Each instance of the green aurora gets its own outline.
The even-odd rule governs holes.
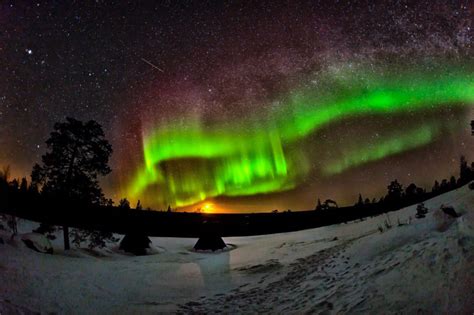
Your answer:
[[[161,125],[147,133],[143,142],[144,164],[129,183],[128,195],[135,198],[145,193],[154,195],[160,204],[180,207],[194,204],[218,196],[244,196],[285,191],[294,188],[303,180],[310,170],[310,162],[300,141],[309,135],[316,133],[322,128],[346,119],[378,115],[382,116],[432,111],[449,106],[470,106],[474,101],[474,84],[471,67],[448,66],[440,67],[423,65],[400,71],[400,67],[355,67],[346,64],[332,71],[320,72],[312,78],[307,79],[304,84],[275,100],[273,110],[251,120],[215,123],[206,125],[198,119],[189,119],[183,128],[172,124]],[[325,175],[338,174],[352,168],[428,144],[434,141],[440,133],[442,121],[409,128],[404,128],[360,148],[347,150],[339,157],[323,166],[319,173]]]
[[[422,125],[402,130],[396,130],[388,135],[382,136],[374,141],[368,141],[355,145],[351,145],[347,148],[343,150],[343,154],[334,161],[327,163],[322,171],[326,175],[340,174],[344,171],[363,164],[382,159],[386,157],[400,153],[423,146],[433,141],[444,132],[448,130],[454,130],[458,125],[452,122],[444,122],[440,120],[425,122]]]

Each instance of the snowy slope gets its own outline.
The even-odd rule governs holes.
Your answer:
[[[226,242],[237,246],[233,250],[216,253],[194,253],[191,249],[196,240],[172,238],[152,238],[158,254],[139,257],[129,256],[113,248],[97,252],[75,249],[66,254],[61,251],[61,238],[55,241],[55,255],[37,253],[27,248],[17,239],[0,245],[0,314],[26,313],[30,311],[76,314],[183,312],[214,313],[360,313],[461,313],[472,314],[474,308],[474,192],[465,187],[425,202],[429,212],[425,219],[415,219],[415,206],[362,221],[296,232],[261,236],[225,238]],[[453,206],[462,216],[455,219],[447,216],[439,210],[442,204]],[[38,225],[28,221],[20,221],[20,230],[25,234]],[[392,224],[391,228],[386,227],[385,222]]]

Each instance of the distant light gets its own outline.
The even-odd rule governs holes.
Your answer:
[[[26,50],[27,54],[32,55],[32,53],[33,53],[31,49],[26,49],[25,52]]]
[[[207,203],[203,205],[201,209],[203,213],[212,213],[213,211],[214,205],[211,203]]]

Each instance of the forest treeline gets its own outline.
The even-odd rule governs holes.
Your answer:
[[[96,121],[82,122],[68,117],[65,122],[55,124],[54,129],[46,143],[48,150],[42,157],[41,163],[34,165],[31,174],[31,180],[10,178],[9,167],[0,170],[0,212],[33,220],[43,223],[36,231],[42,233],[49,233],[54,226],[61,226],[64,234],[65,248],[68,249],[71,235],[73,244],[88,238],[93,246],[104,244],[104,240],[113,239],[112,232],[125,233],[136,230],[151,236],[172,236],[195,237],[201,234],[203,223],[212,221],[218,224],[221,236],[262,234],[283,232],[315,227],[354,220],[383,213],[421,202],[464,185],[474,180],[474,163],[469,164],[465,157],[460,157],[459,176],[434,182],[433,187],[428,191],[412,183],[405,187],[395,179],[387,187],[387,194],[379,199],[363,198],[362,193],[353,206],[339,207],[336,201],[328,199],[322,202],[318,199],[314,210],[293,212],[292,211],[251,214],[218,214],[180,213],[172,212],[170,206],[166,212],[144,211],[139,201],[135,209],[131,209],[129,202],[124,198],[115,207],[112,200],[105,197],[99,184],[99,177],[109,174],[111,170],[108,164],[113,149],[106,139],[101,126]],[[70,231],[69,227],[77,228]]]
[[[469,163],[465,157],[461,155],[459,163],[459,177],[452,176],[448,179],[442,179],[441,181],[435,180],[433,185],[430,191],[418,186],[414,183],[411,183],[405,187],[395,179],[387,187],[387,193],[378,199],[374,198],[373,199],[365,198],[365,200],[360,192],[357,202],[354,204],[354,208],[362,208],[373,207],[374,205],[388,209],[399,209],[432,198],[436,196],[458,188],[474,180],[474,162]],[[339,207],[336,201],[328,199],[323,202],[318,198],[317,204],[314,210],[325,210]]]

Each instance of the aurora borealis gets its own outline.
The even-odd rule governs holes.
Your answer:
[[[394,78],[390,70],[377,68],[366,74],[363,69],[351,69],[358,78],[345,74],[343,78],[348,83],[338,81],[334,75],[318,74],[330,88],[327,92],[317,85],[291,93],[281,101],[275,112],[270,112],[257,124],[250,124],[245,121],[232,123],[224,126],[204,126],[192,121],[186,123],[186,128],[161,127],[144,137],[144,168],[139,171],[131,185],[130,191],[132,196],[138,195],[151,185],[157,184],[159,201],[177,206],[187,206],[219,195],[232,196],[252,195],[262,193],[273,193],[294,188],[310,169],[302,148],[290,148],[294,143],[322,127],[335,121],[367,115],[395,115],[400,112],[420,112],[444,106],[461,105],[465,106],[474,102],[474,87],[471,69],[469,63],[464,70],[423,72],[423,67],[417,66],[406,72],[399,70]],[[345,156],[335,157],[336,161],[323,167],[322,171],[327,174],[340,173],[349,168],[385,158],[390,155],[401,153],[431,143],[439,133],[441,122],[424,124],[420,127],[398,132],[359,150],[347,152]],[[450,70],[457,66],[449,66]]]
[[[1,5],[0,23],[6,30],[0,49],[2,68],[9,74],[0,78],[0,145],[9,149],[0,153],[0,164],[10,164],[15,175],[24,176],[43,150],[42,145],[53,123],[67,116],[96,120],[103,125],[114,148],[113,172],[103,183],[106,193],[116,200],[125,197],[156,209],[171,207],[191,211],[210,201],[221,211],[268,211],[272,209],[311,209],[317,197],[338,199],[342,204],[351,203],[360,192],[369,197],[381,197],[388,181],[397,178],[407,184],[412,181],[430,188],[433,180],[453,176],[459,154],[474,158],[468,124],[474,109],[474,65],[472,43],[472,24],[474,8],[469,2],[417,1],[365,4],[313,1],[294,4],[271,2],[251,5],[239,2],[214,5],[191,1],[181,7],[172,4],[146,5],[125,4],[114,7],[105,4],[79,5],[67,14],[53,2],[35,6],[26,3]]]

